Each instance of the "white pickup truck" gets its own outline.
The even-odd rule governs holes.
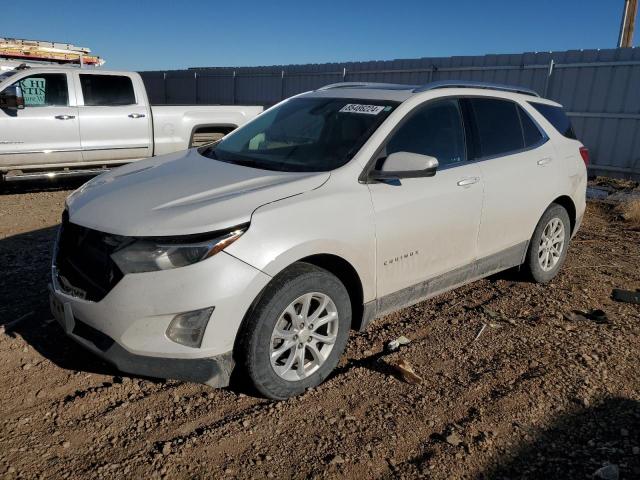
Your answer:
[[[137,73],[50,66],[16,69],[0,73],[0,180],[7,181],[93,174],[99,173],[108,167],[158,155],[179,151],[218,139],[262,112],[263,108],[258,106],[150,106],[142,79]]]

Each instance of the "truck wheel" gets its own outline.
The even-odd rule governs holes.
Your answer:
[[[352,314],[349,294],[340,280],[329,272],[313,265],[301,262],[293,265],[275,277],[262,294],[257,304],[250,313],[240,333],[237,351],[237,363],[246,373],[257,390],[266,397],[278,400],[300,394],[324,381],[337,364],[348,340]]]
[[[557,204],[552,204],[545,212],[538,223],[530,242],[525,263],[525,268],[533,280],[538,283],[547,283],[556,276],[565,260],[570,239],[570,219],[565,208]]]

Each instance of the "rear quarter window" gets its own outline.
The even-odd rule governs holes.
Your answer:
[[[525,110],[518,105],[518,110],[522,126],[525,147],[531,147],[541,142],[544,138],[538,127]]]
[[[543,115],[547,121],[552,124],[557,131],[564,136],[571,139],[577,139],[569,118],[561,107],[533,102],[529,102],[530,105],[534,107],[537,111]]]

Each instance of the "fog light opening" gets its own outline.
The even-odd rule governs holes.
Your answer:
[[[195,348],[200,348],[204,333],[209,320],[215,307],[210,307],[204,309],[187,312],[176,315],[172,320],[166,331],[166,336],[171,340],[179,344]]]

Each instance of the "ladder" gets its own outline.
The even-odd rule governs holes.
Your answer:
[[[53,62],[55,63],[100,66],[104,64],[104,60],[98,56],[90,54],[91,50],[84,47],[78,47],[72,44],[53,42],[0,37],[0,59]]]

